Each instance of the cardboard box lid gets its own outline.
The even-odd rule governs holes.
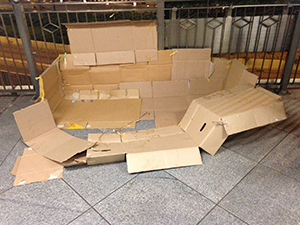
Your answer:
[[[22,156],[19,156],[13,169],[12,174],[16,176],[13,186],[23,185],[29,183],[45,181],[53,179],[62,178],[63,170],[63,166],[60,164],[44,157],[33,150],[29,148],[25,148]]]
[[[70,158],[74,155],[83,151],[93,146],[93,143],[74,137],[57,128],[50,110],[49,106],[47,102],[40,102],[23,109],[22,109],[14,113],[15,119],[21,134],[26,144],[31,147],[37,152],[42,155],[57,162],[61,162],[65,161]]]

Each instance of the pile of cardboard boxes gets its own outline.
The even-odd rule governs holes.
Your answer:
[[[53,179],[61,176],[63,166],[86,164],[90,165],[126,161],[129,173],[203,164],[202,163],[199,147],[213,156],[229,135],[286,119],[284,107],[280,96],[256,86],[257,75],[249,73],[244,65],[237,60],[228,61],[223,59],[216,59],[211,63],[211,49],[185,49],[157,50],[157,41],[156,24],[152,21],[140,22],[124,21],[86,24],[67,24],[72,54],[62,56],[54,61],[50,67],[41,75],[42,89],[43,96],[38,103],[14,113],[15,118],[24,141],[30,148],[26,149],[23,156],[19,157],[13,172],[17,177],[14,186],[32,182],[33,173],[37,181]],[[118,128],[114,133],[89,134],[88,141],[71,136],[59,128]],[[120,133],[120,128],[133,128],[138,120],[155,120],[156,129]],[[30,168],[30,161],[41,161],[41,157],[50,163],[35,163],[42,168]],[[38,176],[39,170],[44,172]]]

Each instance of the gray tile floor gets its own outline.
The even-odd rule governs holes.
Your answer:
[[[63,179],[55,180],[16,187],[12,187],[14,178],[10,173],[18,155],[21,155],[25,146],[12,116],[13,112],[32,103],[31,96],[9,97],[0,96],[0,224],[132,224],[253,224],[300,224],[300,90],[291,90],[291,94],[283,97],[288,117],[286,121],[230,136],[215,156],[211,156],[202,151],[203,165],[135,174],[127,174],[126,163],[118,163],[103,165],[65,168]],[[101,132],[95,128],[94,130],[68,130],[67,132],[77,137],[86,138],[89,132]],[[154,127],[153,121],[141,121],[136,129],[144,129]]]

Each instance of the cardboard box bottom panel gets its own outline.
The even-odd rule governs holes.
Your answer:
[[[54,121],[62,128],[68,128],[70,124],[74,123],[85,128],[135,128],[135,122],[139,120],[140,114],[141,103],[141,99],[124,99],[106,100],[84,101],[79,101],[73,102],[69,100],[63,99],[53,113]]]

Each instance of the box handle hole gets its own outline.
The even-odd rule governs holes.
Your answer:
[[[200,131],[201,133],[204,129],[206,125],[206,123],[204,123],[200,129]]]

